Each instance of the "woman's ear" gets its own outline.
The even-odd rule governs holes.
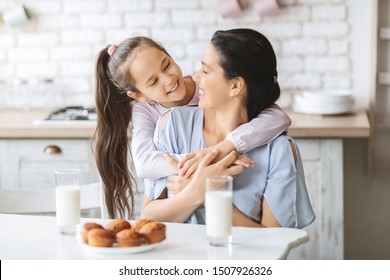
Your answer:
[[[245,93],[246,91],[246,84],[245,80],[241,77],[237,77],[232,80],[232,85],[231,96],[237,96]]]
[[[139,102],[148,102],[149,100],[146,96],[141,93],[138,92],[128,91],[127,94],[129,97]]]

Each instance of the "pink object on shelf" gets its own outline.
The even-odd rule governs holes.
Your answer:
[[[272,16],[277,14],[280,10],[277,0],[252,0],[253,6],[257,13],[261,16]]]
[[[221,14],[224,18],[231,17],[236,17],[240,15],[242,11],[242,8],[240,3],[239,0],[220,0],[217,4],[217,10],[219,14]]]

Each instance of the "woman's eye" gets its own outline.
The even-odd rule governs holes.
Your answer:
[[[169,61],[168,63],[165,67],[164,70],[167,70],[170,66],[171,65]]]

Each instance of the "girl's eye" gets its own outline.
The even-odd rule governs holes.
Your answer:
[[[157,79],[155,79],[151,85],[152,86],[156,85],[157,83]]]
[[[165,67],[164,70],[167,70],[170,66],[171,65],[169,61],[168,63]]]

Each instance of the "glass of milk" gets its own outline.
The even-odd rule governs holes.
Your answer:
[[[76,234],[80,223],[80,188],[79,183],[80,171],[77,169],[69,169],[67,170],[63,170],[55,171],[56,205],[56,209],[57,227],[59,234],[70,235]]]
[[[216,176],[212,177],[206,178],[205,183],[205,188],[206,192],[205,199],[206,223],[206,231],[209,244],[215,246],[226,246],[232,243],[232,212],[233,208],[232,204],[232,200],[233,178],[229,176]]]

